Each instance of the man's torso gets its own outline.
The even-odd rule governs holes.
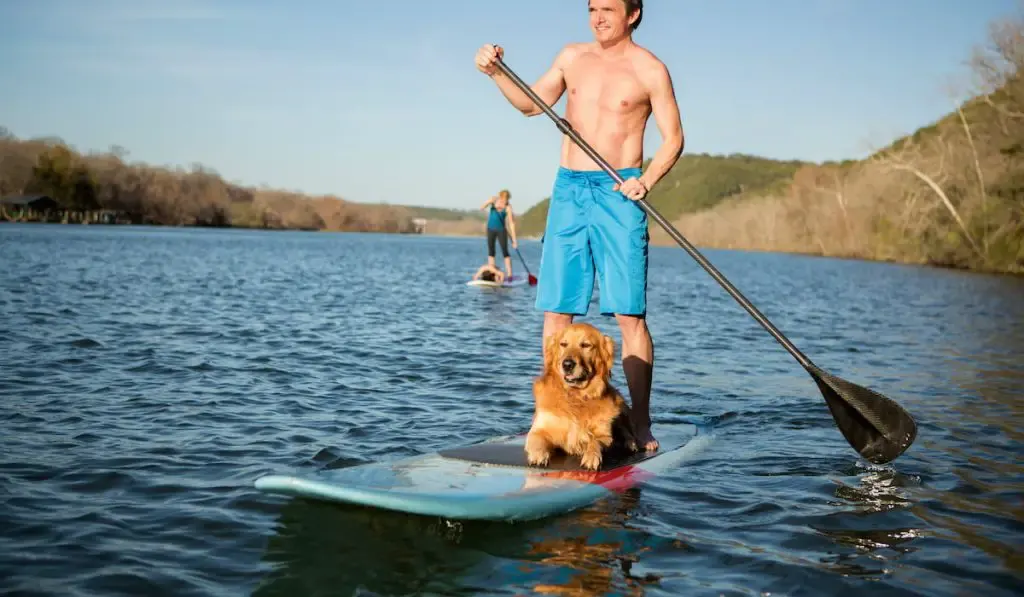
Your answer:
[[[649,95],[642,80],[643,69],[656,59],[640,47],[632,48],[619,58],[602,58],[590,50],[590,44],[579,44],[577,53],[564,71],[567,101],[565,117],[584,140],[594,148],[614,169],[640,167],[643,157],[643,141],[646,122],[651,113]],[[560,163],[563,167],[576,170],[595,170],[601,168],[567,136],[563,141]]]

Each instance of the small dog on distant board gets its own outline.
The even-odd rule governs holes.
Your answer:
[[[525,443],[528,462],[535,466],[546,466],[556,449],[580,458],[583,469],[599,470],[606,450],[611,447],[624,447],[635,453],[638,449],[630,408],[622,396],[610,383],[612,369],[614,365],[614,341],[589,324],[575,323],[547,337],[544,347],[545,354],[543,371],[533,384],[535,407],[532,424]]]

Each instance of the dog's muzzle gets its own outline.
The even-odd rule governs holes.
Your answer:
[[[561,364],[563,373],[563,379],[571,385],[577,385],[587,380],[589,375],[588,371],[582,364],[571,358],[564,358]]]

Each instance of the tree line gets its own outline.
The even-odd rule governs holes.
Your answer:
[[[113,147],[105,152],[79,153],[57,138],[19,139],[6,128],[0,127],[0,196],[44,194],[56,200],[62,212],[81,214],[99,211],[115,212],[119,220],[137,224],[180,226],[204,226],[405,233],[415,232],[414,214],[408,207],[353,203],[331,195],[315,196],[280,190],[250,187],[229,183],[215,172],[198,163],[186,168],[159,167],[141,163],[128,163],[123,148]],[[9,207],[0,217],[18,219]]]

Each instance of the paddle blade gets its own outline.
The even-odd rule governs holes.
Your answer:
[[[868,461],[878,464],[890,462],[903,453],[916,440],[917,426],[910,414],[892,400],[874,391],[830,374],[812,365],[807,369],[821,391],[837,425],[849,443]]]
[[[536,277],[534,275],[530,274],[528,276],[528,285],[533,286],[537,285],[538,281]]]

